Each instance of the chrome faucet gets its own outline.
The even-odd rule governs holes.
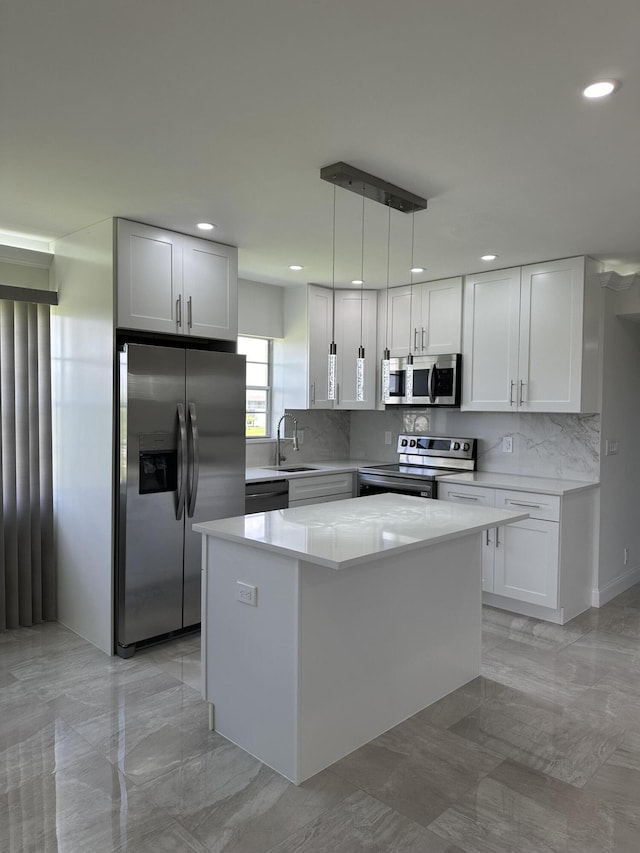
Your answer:
[[[276,466],[279,466],[286,458],[281,453],[281,440],[288,440],[286,436],[280,437],[280,426],[285,419],[290,418],[293,422],[293,434],[292,438],[294,451],[299,451],[297,428],[297,421],[295,417],[290,414],[286,413],[280,417],[277,427],[276,444]]]

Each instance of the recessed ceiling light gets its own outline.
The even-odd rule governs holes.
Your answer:
[[[305,268],[301,265],[297,264],[290,264],[288,268],[293,271],[299,271]]]
[[[214,224],[207,222],[198,222],[197,227],[201,230],[208,231],[212,230],[216,227]]]
[[[416,274],[425,272],[425,268],[420,267],[416,266],[417,267],[412,267],[409,272]]]
[[[618,89],[620,85],[619,81],[608,79],[610,80],[603,80],[595,81],[585,88],[582,93],[585,98],[592,99],[596,99],[608,96]]]
[[[492,261],[497,259],[498,255],[494,254],[486,254],[482,256],[481,255],[481,260],[486,261]]]
[[[354,285],[360,285],[364,284],[364,281],[360,279],[356,279],[351,281],[351,283]]]

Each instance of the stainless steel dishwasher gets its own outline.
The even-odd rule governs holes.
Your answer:
[[[287,479],[274,480],[246,483],[245,490],[245,514],[288,508],[289,483]]]

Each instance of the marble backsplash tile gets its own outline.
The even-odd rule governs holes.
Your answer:
[[[296,418],[298,431],[304,433],[299,452],[293,452],[291,440],[282,441],[282,453],[286,456],[286,464],[296,464],[317,461],[327,461],[335,459],[344,459],[350,457],[350,412],[345,411],[315,410],[286,410]],[[247,441],[246,454],[246,467],[258,467],[275,464],[275,439],[271,441]],[[292,422],[289,418],[281,425],[286,428],[281,430],[281,435],[292,436]]]
[[[352,458],[391,462],[397,460],[396,443],[400,432],[425,432],[479,438],[478,470],[582,480],[598,480],[600,464],[600,415],[525,413],[482,413],[440,409],[397,408],[384,411],[355,412],[320,410],[291,410],[305,436],[298,453],[292,452],[290,440],[283,443],[283,451],[289,464]],[[265,442],[247,442],[247,466],[254,467],[274,464],[275,441]],[[502,452],[503,436],[512,436],[513,453]],[[285,422],[287,437],[293,433],[290,420]],[[391,433],[391,443],[387,444],[384,437]]]
[[[600,463],[600,415],[586,415],[533,413],[490,413],[462,412],[455,410],[401,408],[395,411],[375,412],[353,412],[351,416],[351,455],[355,457],[381,458],[386,461],[395,459],[395,441],[399,432],[427,432],[465,437],[477,437],[479,441],[478,469],[487,471],[582,480],[598,480]],[[513,438],[513,453],[502,452],[502,438],[508,435]],[[391,447],[384,444],[384,431],[391,431],[393,435]]]

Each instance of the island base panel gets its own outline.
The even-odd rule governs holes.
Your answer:
[[[478,675],[480,667],[481,600],[481,538],[476,534],[379,559],[343,570],[334,570],[293,558],[207,536],[206,700],[215,703],[215,730],[298,784]],[[236,580],[258,586],[258,607],[250,607],[235,601]]]

